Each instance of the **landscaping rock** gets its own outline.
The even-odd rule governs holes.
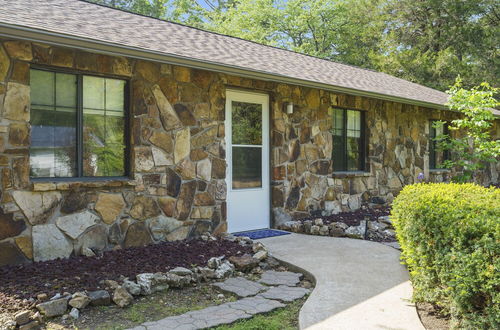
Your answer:
[[[177,267],[167,272],[173,274],[180,276],[187,276],[187,275],[191,276],[193,273],[192,271],[186,268],[182,267]]]
[[[262,250],[266,250],[265,246],[260,242],[257,242],[253,244],[252,249],[254,253],[256,253]]]
[[[140,295],[141,293],[141,286],[138,284],[132,281],[128,280],[124,280],[122,286],[131,294],[135,296]]]
[[[322,236],[328,236],[329,234],[329,227],[326,225],[324,225],[320,227],[319,234]]]
[[[120,286],[116,288],[113,294],[113,302],[117,305],[122,308],[132,303],[134,298],[128,292],[124,287]]]
[[[255,258],[248,254],[246,254],[240,257],[238,256],[233,256],[229,258],[229,261],[233,264],[234,264],[235,268],[240,271],[246,271],[250,270],[255,267],[258,266],[259,261],[260,260]]]
[[[253,259],[254,258],[258,260],[261,261],[265,260],[268,256],[268,252],[265,250],[261,250],[259,251],[253,255]]]
[[[320,227],[316,225],[312,225],[310,231],[311,235],[319,235]]]
[[[69,316],[73,318],[75,320],[76,320],[80,317],[80,313],[78,309],[76,308],[72,308],[71,313],[70,311]]]
[[[343,237],[346,235],[345,232],[345,230],[349,227],[345,224],[340,222],[334,222],[329,225],[330,231],[330,236],[335,237]]]
[[[299,273],[287,272],[289,271],[280,272],[272,270],[264,272],[259,282],[269,285],[277,285],[296,286],[300,281],[303,275]]]
[[[225,256],[222,256],[218,257],[213,257],[208,260],[207,265],[210,268],[215,270],[216,269],[220,266],[224,257]]]
[[[15,314],[14,317],[15,322],[19,325],[23,325],[30,322],[31,312],[30,310],[24,310]]]
[[[61,316],[61,315],[65,314],[68,306],[68,299],[66,298],[61,298],[53,300],[52,300],[36,305],[36,307],[44,316],[49,317]]]
[[[152,294],[152,293],[163,290],[168,289],[167,279],[166,275],[159,273],[144,273],[136,276],[137,283],[141,288],[141,294],[146,295]]]
[[[215,271],[215,278],[220,279],[224,278],[231,275],[234,272],[235,268],[233,264],[232,263],[228,261],[224,261]]]
[[[36,321],[32,321],[23,325],[19,326],[19,330],[25,330],[38,329],[40,324],[40,322]]]
[[[177,220],[173,218],[164,216],[165,215],[161,215],[148,221],[150,231],[152,235],[155,240],[164,240],[168,234],[183,226],[183,222]]]
[[[207,267],[199,267],[198,270],[201,276],[205,281],[207,280],[216,278],[216,274],[214,269]]]
[[[70,306],[78,309],[82,309],[86,307],[91,301],[91,300],[86,294],[81,292],[76,292],[78,293],[73,294],[72,299],[68,301]]]
[[[392,222],[390,218],[390,216],[380,216],[379,218],[378,216],[378,221],[382,223],[386,224],[392,227]]]
[[[265,298],[278,300],[286,302],[291,302],[295,300],[299,299],[303,297],[310,292],[309,290],[304,288],[298,287],[290,287],[285,285],[281,285],[276,287],[272,287],[268,290],[258,295]]]
[[[367,221],[365,220],[363,220],[359,226],[351,226],[345,230],[346,235],[349,237],[354,238],[363,239],[365,234],[367,225]]]
[[[88,292],[88,295],[91,300],[90,303],[91,306],[106,306],[111,304],[111,298],[109,292],[105,290],[99,290],[95,291],[92,291]]]
[[[180,276],[169,272],[169,273],[166,274],[166,283],[171,287],[178,288],[182,288],[189,285],[191,281],[191,277],[189,276]]]
[[[223,282],[217,283],[212,284],[224,291],[236,294],[240,297],[246,297],[255,295],[260,292],[265,290],[266,287],[256,282],[251,281],[246,279],[242,277],[238,277],[234,278],[229,278]]]

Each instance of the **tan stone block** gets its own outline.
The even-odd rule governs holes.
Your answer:
[[[30,107],[30,90],[29,86],[17,83],[11,82],[7,84],[7,90],[4,102],[4,114],[3,114],[6,119],[24,121],[29,121],[30,117],[29,111]]]
[[[308,91],[306,95],[306,101],[307,107],[312,108],[310,109],[315,109],[319,108],[320,104],[320,101],[319,90],[315,89],[312,89]]]
[[[160,197],[159,196],[158,201],[159,206],[166,216],[171,217],[173,217],[175,209],[176,199],[171,197]]]
[[[77,51],[76,54],[75,60],[77,69],[89,71],[94,71],[94,72],[98,71],[97,56],[99,55],[95,54],[86,52]]]
[[[160,112],[160,117],[163,125],[166,130],[171,129],[181,127],[181,123],[179,118],[178,118],[177,114],[172,106],[165,96],[161,89],[157,84],[152,87],[152,92],[156,101],[156,103]]]
[[[174,160],[174,162],[177,164],[189,155],[191,147],[191,140],[190,129],[189,131],[188,127],[177,132],[175,136]],[[194,146],[192,147],[196,147],[198,146]]]
[[[31,237],[26,236],[23,236],[15,238],[15,242],[17,246],[23,253],[28,259],[33,259],[33,248],[32,241]]]
[[[123,198],[122,194],[108,193],[101,193],[98,197],[97,202],[95,206],[95,210],[100,214],[103,220],[107,224],[112,224],[121,213],[126,204]]]
[[[134,148],[135,156],[135,171],[140,172],[146,172],[151,171],[154,167],[154,162],[152,153],[151,148],[147,147],[136,147]]]
[[[211,219],[214,211],[213,207],[194,207],[192,212],[191,214],[191,218],[194,219]]]
[[[113,57],[112,65],[112,69],[113,73],[117,75],[130,76],[132,75],[132,68],[130,63],[128,59],[123,57]]]
[[[54,183],[48,183],[37,182],[33,183],[33,191],[51,191],[56,190],[56,184]]]
[[[29,127],[27,123],[11,123],[9,127],[9,143],[13,146],[19,147],[20,146],[28,146],[29,144]]]
[[[176,170],[181,176],[184,180],[190,180],[195,178],[196,176],[196,167],[195,163],[186,158],[187,159],[182,160],[180,164],[176,167]]]
[[[160,71],[161,75],[171,75],[172,73],[172,66],[169,64],[161,64],[160,67]]]
[[[147,61],[138,60],[136,63],[135,67],[135,71],[139,74],[146,80],[153,83],[159,80],[160,74],[160,68],[159,64]]]
[[[174,66],[173,68],[174,78],[176,81],[181,82],[190,82],[191,80],[191,70],[188,68],[184,67]]]
[[[193,70],[191,76],[192,82],[199,87],[203,89],[208,89],[212,80],[214,75],[212,72],[201,70]]]
[[[31,44],[30,42],[22,41],[6,41],[5,43],[4,41],[4,46],[7,52],[11,58],[14,58],[26,61],[31,61],[33,57],[32,54]]]
[[[28,85],[29,83],[29,65],[27,62],[15,61],[13,67],[12,73],[11,74],[10,81],[13,81]]]

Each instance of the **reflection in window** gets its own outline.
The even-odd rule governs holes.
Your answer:
[[[30,175],[35,178],[46,177],[111,176],[125,176],[125,122],[124,117],[125,103],[125,81],[121,80],[46,71],[32,69],[30,73],[32,142],[30,148]],[[78,98],[78,89],[81,89],[82,100]]]
[[[362,111],[341,109],[334,109],[333,116],[333,155],[332,155],[334,171],[359,171],[364,170],[364,149],[363,124],[363,115]]]
[[[251,145],[262,145],[262,104],[257,104],[232,101],[232,144]]]

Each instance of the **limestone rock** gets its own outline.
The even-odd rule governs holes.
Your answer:
[[[176,288],[181,288],[185,287],[189,285],[191,281],[191,277],[189,275],[187,276],[181,276],[170,272],[166,274],[167,281],[166,279],[166,281],[169,286],[169,287]]]
[[[112,224],[121,213],[123,209],[126,205],[124,200],[122,194],[106,193],[100,193],[97,201],[95,206],[95,210],[100,214],[103,220],[107,224]]]
[[[195,178],[196,176],[196,167],[195,163],[190,160],[189,158],[185,158],[180,162],[176,168],[176,171],[181,175],[182,179],[186,180],[190,180]]]
[[[177,214],[176,218],[180,220],[186,220],[189,215],[194,198],[195,193],[196,191],[197,185],[196,181],[185,182],[181,187],[181,190],[178,199],[176,207],[176,214]]]
[[[29,121],[30,113],[29,115],[30,99],[30,91],[29,86],[17,83],[11,82],[7,84],[7,90],[4,101],[4,111],[3,115],[5,119],[24,121]]]
[[[70,237],[74,239],[78,238],[84,231],[99,221],[99,217],[87,210],[79,213],[64,216],[57,218],[56,223],[57,227]]]
[[[165,152],[168,153],[172,153],[173,151],[173,140],[170,134],[160,131],[154,131],[149,139],[149,140],[152,144],[161,149]]]
[[[209,181],[211,180],[212,166],[212,165],[211,161],[207,158],[198,162],[196,167],[197,177],[204,180]]]
[[[160,208],[167,217],[173,217],[175,209],[176,200],[175,198],[167,197],[162,197],[158,198],[158,203]]]
[[[137,283],[141,288],[141,295],[148,295],[158,291],[162,291],[163,290],[168,289],[167,279],[166,275],[159,273],[144,273],[136,276]]]
[[[164,128],[167,130],[179,127],[182,125],[175,111],[172,106],[163,93],[161,89],[157,84],[152,87],[152,92],[156,101],[158,108],[160,112],[160,117]]]
[[[174,274],[180,276],[189,276],[193,275],[193,272],[190,270],[186,268],[182,267],[177,267],[169,271],[169,273]]]
[[[81,292],[76,292],[78,293],[73,294],[72,299],[69,300],[68,304],[72,307],[79,309],[82,309],[86,307],[91,302],[91,298],[89,298],[86,294]]]
[[[2,46],[0,44],[0,81],[4,81],[6,77],[9,70],[10,64],[10,60],[7,54]]]
[[[174,160],[174,162],[177,164],[186,157],[190,154],[191,145],[190,140],[191,139],[190,134],[190,129],[189,131],[188,127],[177,132],[175,136]]]
[[[145,224],[140,222],[136,222],[129,227],[124,243],[124,247],[141,246],[145,246],[152,243],[152,239],[150,234]]]
[[[83,254],[83,252],[92,255],[91,251],[101,251],[105,249],[107,245],[107,228],[103,225],[95,225],[82,234],[75,243],[75,251]]]
[[[165,240],[166,236],[170,233],[183,226],[183,223],[173,218],[160,215],[160,216],[150,219],[148,222],[149,227],[154,239],[157,240]]]
[[[58,299],[52,300],[36,305],[36,307],[44,316],[48,317],[52,317],[59,316],[65,314],[67,309],[68,303],[68,299],[66,298],[60,298]]]
[[[94,291],[88,292],[88,296],[91,300],[90,305],[93,306],[103,306],[110,305],[111,303],[111,298],[107,290],[98,290]]]
[[[138,284],[132,281],[128,280],[124,280],[122,285],[131,295],[136,296],[141,294],[141,286]]]
[[[114,303],[120,307],[122,308],[127,306],[131,304],[133,301],[134,297],[130,294],[128,292],[124,287],[120,286],[113,291],[113,296],[112,298]]]
[[[23,325],[30,322],[31,312],[30,310],[24,310],[19,312],[18,312],[14,315],[14,319],[18,325]]]
[[[34,261],[41,261],[50,260],[58,258],[68,258],[71,254],[73,250],[73,246],[62,233],[55,224],[48,224],[44,225],[37,225],[32,227],[33,247]]]
[[[242,271],[247,271],[252,269],[257,266],[258,266],[259,261],[260,260],[255,258],[248,254],[246,254],[242,256],[230,256],[229,261],[235,266],[237,270]]]
[[[24,221],[20,220],[14,220],[12,213],[5,213],[0,207],[0,241],[6,238],[14,237],[22,233],[26,229],[26,225]]]
[[[160,214],[160,210],[155,200],[151,197],[144,196],[140,195],[135,197],[130,210],[129,213],[132,217],[136,219],[141,220],[154,217]]]
[[[44,222],[49,214],[61,199],[61,193],[53,191],[51,192],[40,192],[18,191],[12,192],[12,196],[17,204],[21,209],[26,217],[33,226]]]
[[[69,316],[75,320],[79,318],[80,317],[80,313],[78,309],[76,308],[72,308],[69,314]]]
[[[159,148],[153,147],[152,146],[152,151],[153,159],[155,166],[162,166],[173,165],[173,161],[171,155],[168,154]]]
[[[14,264],[18,264],[23,263],[28,261],[23,253],[12,244],[9,242],[3,242],[1,243],[0,244],[0,267],[5,265]]]
[[[268,257],[268,252],[265,250],[261,250],[257,252],[253,255],[253,258],[258,259],[260,261],[262,261]]]
[[[191,227],[187,226],[183,226],[172,232],[167,235],[166,240],[168,241],[172,241],[183,240],[187,238],[191,230]]]

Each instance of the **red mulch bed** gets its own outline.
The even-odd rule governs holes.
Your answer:
[[[342,222],[349,226],[358,226],[362,220],[376,221],[380,216],[385,216],[389,215],[390,211],[390,206],[386,206],[379,208],[373,208],[359,209],[355,211],[347,212],[343,212],[335,214],[329,216],[313,217],[301,219],[302,222],[308,220],[313,220],[317,218],[321,218],[324,224],[329,224],[335,222]]]
[[[33,307],[35,301],[28,301],[29,298],[36,298],[37,294],[47,293],[49,298],[57,293],[68,292],[72,293],[84,290],[92,291],[105,288],[99,282],[103,280],[118,280],[123,276],[133,279],[137,274],[144,273],[164,272],[179,266],[189,268],[196,266],[205,266],[211,257],[240,255],[246,253],[251,253],[251,247],[242,247],[238,243],[222,240],[205,242],[199,239],[185,241],[167,242],[147,246],[104,252],[102,256],[96,257],[88,257],[82,256],[20,265],[0,267],[0,313],[18,310]]]

